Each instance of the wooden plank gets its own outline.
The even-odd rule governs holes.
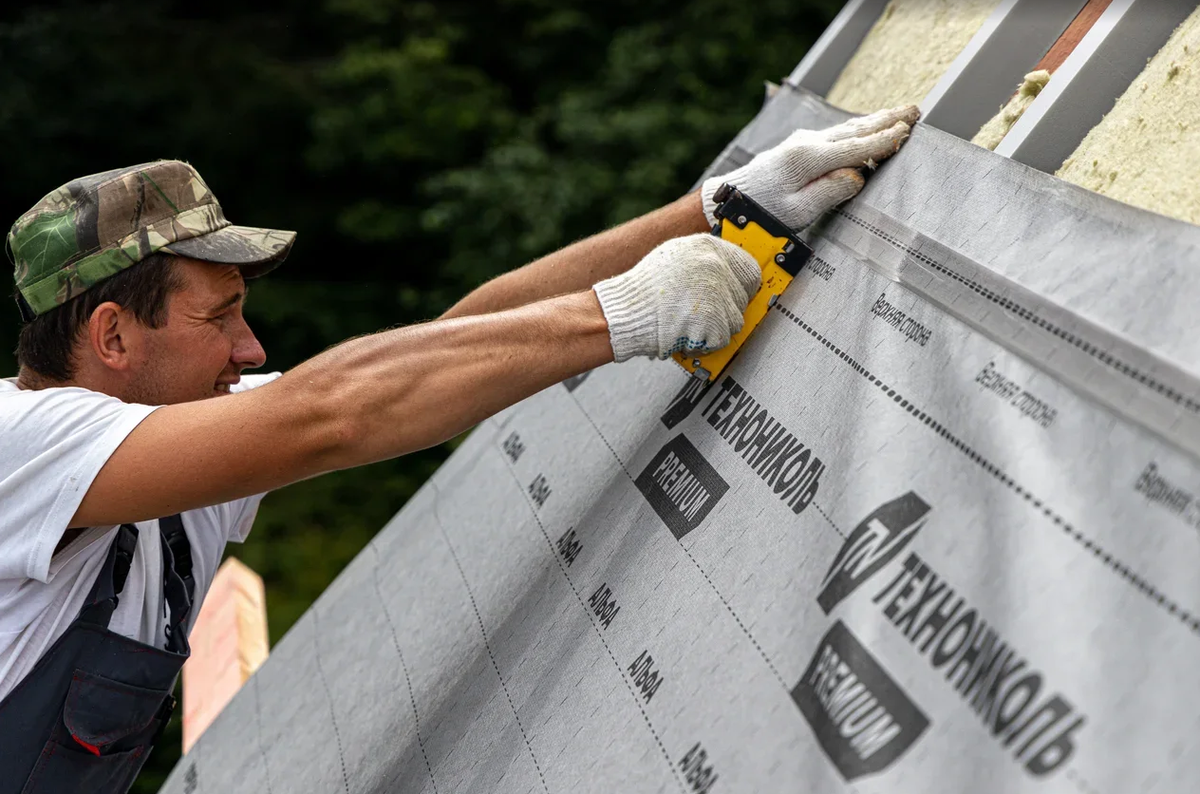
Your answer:
[[[235,558],[229,558],[220,567],[206,596],[189,638],[193,654],[183,668],[183,752],[187,753],[195,742],[242,686],[268,657],[268,643],[264,585],[260,576]]]
[[[1109,6],[1113,0],[1089,0],[1056,42],[1031,71],[1045,70],[1054,73],[1082,40]]]

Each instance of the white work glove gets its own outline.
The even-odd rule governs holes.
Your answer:
[[[594,289],[609,327],[610,340],[616,362],[643,355],[663,359],[683,349],[709,352],[725,347],[734,333],[742,328],[744,309],[760,287],[761,270],[755,259],[739,247],[709,234],[701,233],[669,240],[653,250],[629,271],[595,284]]]
[[[806,227],[827,211],[856,195],[865,183],[857,168],[872,168],[897,151],[921,113],[915,105],[879,111],[820,131],[797,130],[780,144],[758,155],[749,163],[727,174],[706,180],[701,187],[703,210],[710,223],[715,223],[713,194],[727,181],[795,231]]]

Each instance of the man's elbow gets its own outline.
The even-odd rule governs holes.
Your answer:
[[[361,409],[344,383],[329,382],[327,378],[294,371],[261,390],[264,401],[263,410],[277,426],[273,433],[290,452],[289,479],[303,479],[323,473],[357,465],[369,430]]]

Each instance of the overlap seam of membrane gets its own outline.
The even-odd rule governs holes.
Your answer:
[[[1075,313],[1044,298],[963,255],[907,227],[873,207],[858,203],[834,211],[831,221],[818,232],[815,239],[829,241],[854,258],[1015,353],[1080,393],[1193,457],[1200,458],[1200,401],[1187,395],[1200,393],[1200,381],[1174,364],[1164,360]],[[877,260],[882,256],[899,257],[896,268]],[[886,251],[871,245],[872,240],[885,245]],[[912,238],[907,244],[900,235]]]
[[[906,256],[898,275],[884,274],[1095,401],[1193,457],[1200,457],[1200,379],[1168,361],[918,232],[860,200],[835,211],[834,217],[844,219]],[[792,120],[800,110],[813,116],[853,117],[804,88],[785,82],[782,90],[764,104],[763,110],[725,149],[704,175],[721,174],[751,161],[757,152],[743,144],[752,138],[770,141],[786,136],[790,129],[778,129],[781,114]],[[1043,338],[1040,353],[1030,340],[1018,339],[1002,330],[1003,321],[988,312],[963,312],[961,306],[971,291],[987,302],[985,306],[1002,308],[1008,320],[1020,320],[1022,327]],[[860,260],[874,266],[870,256],[857,248],[836,222],[820,235],[831,240]],[[939,280],[939,276],[949,278],[966,288],[943,299],[919,282]],[[946,134],[953,143],[973,148],[970,144]],[[938,289],[948,293],[949,283],[938,284]],[[1044,341],[1055,341],[1055,346],[1048,348]],[[1047,175],[1037,175],[1043,179],[1058,181]],[[1004,161],[1002,165],[1017,167],[1015,163]]]
[[[617,668],[617,672],[642,716],[681,791],[687,792],[687,787],[645,709],[635,693],[622,665],[617,661],[616,657],[596,622],[594,614],[587,606],[555,550],[554,544],[542,521],[525,490],[517,480],[517,475],[507,457],[501,455],[505,468],[521,493],[523,500],[548,546],[551,554],[564,578],[613,664]],[[493,450],[493,446],[489,444],[488,449]]]
[[[858,215],[878,212],[869,208],[855,208],[856,214],[841,208],[837,213],[941,273],[962,284],[983,297],[1056,336],[1109,367],[1147,387],[1191,412],[1200,414],[1200,401],[1161,380],[1161,376],[1150,375],[1143,371],[1145,364],[1131,365],[1124,359],[1138,357],[1151,358],[1151,354],[1133,347],[1119,357],[1062,326],[1063,315],[1068,315],[1076,325],[1091,325],[1088,321],[1053,303],[1040,299],[1037,295],[975,263],[976,275],[969,277],[936,260],[865,220]],[[1156,369],[1171,371],[1179,381],[1190,381],[1189,385],[1200,393],[1200,382],[1167,362],[1159,360]],[[998,293],[998,287],[1011,293],[1018,290],[1027,294],[1016,300]],[[1128,346],[1118,337],[1107,333],[1110,338],[1105,344]],[[1088,331],[1096,336],[1105,333],[1098,325]],[[992,280],[997,286],[990,287],[979,282],[984,279]],[[1058,319],[1047,319],[1047,315],[1059,314]],[[1034,308],[1027,307],[1028,303],[1042,303]],[[953,255],[955,259],[966,260],[958,255]]]
[[[1040,512],[1111,571],[1119,576],[1195,634],[1200,635],[1200,619],[1156,588],[1103,547],[1083,534],[1048,504],[1020,484],[1004,470],[990,461],[903,395],[864,367],[859,362],[814,328],[803,321],[779,300],[773,307],[835,355],[901,407]],[[769,658],[701,567],[682,543],[681,547],[699,570],[774,672],[779,675]],[[634,478],[623,461],[573,393],[571,399],[601,439],[630,481]],[[838,535],[845,539],[845,535],[814,499],[812,504]]]
[[[1057,512],[1048,504],[1019,483],[1002,468],[994,464],[903,394],[870,371],[836,344],[800,318],[780,300],[773,307],[889,398],[966,457],[1031,505],[1112,571],[1185,626],[1193,633],[1200,636],[1200,619],[1172,600],[1119,560],[1111,553],[1076,529],[1072,523]]]
[[[496,673],[502,689],[520,733],[540,779],[544,791],[549,792],[545,777],[516,707],[513,701],[491,645],[483,619],[468,579],[443,523],[437,513],[437,504],[440,499],[440,491],[437,485],[433,484],[435,499],[431,512],[434,522],[437,526],[463,583],[479,626],[485,649]]]

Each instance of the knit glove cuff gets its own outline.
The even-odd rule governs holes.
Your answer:
[[[661,359],[683,349],[709,352],[725,346],[742,325],[742,313],[761,283],[761,271],[753,257],[739,247],[708,234],[698,234],[670,240],[652,251],[631,270],[596,284],[594,288],[609,327],[610,341],[616,361],[624,361],[637,356],[648,356]]]

